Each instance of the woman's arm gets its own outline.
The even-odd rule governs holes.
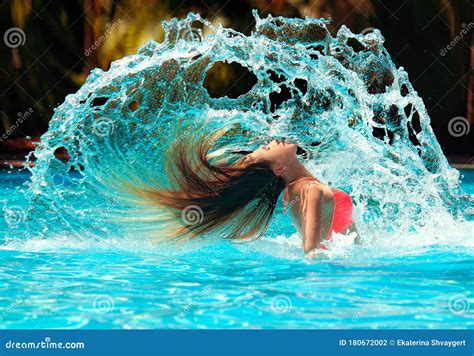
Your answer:
[[[305,254],[320,247],[323,237],[323,233],[327,233],[331,223],[333,204],[327,204],[328,202],[332,202],[332,191],[327,192],[318,185],[310,185],[306,191],[302,206],[302,221],[303,247]]]

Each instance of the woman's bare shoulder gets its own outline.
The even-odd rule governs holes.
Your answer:
[[[328,186],[324,184],[320,183],[316,184],[312,184],[308,185],[306,189],[305,189],[307,197],[310,201],[324,201],[332,199],[334,194],[333,190]]]

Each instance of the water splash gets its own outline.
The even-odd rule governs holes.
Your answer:
[[[31,168],[32,178],[15,199],[27,199],[25,217],[11,233],[38,239],[67,234],[71,240],[137,234],[149,229],[160,229],[145,222],[156,212],[137,206],[110,183],[119,176],[126,177],[137,171],[145,179],[165,180],[163,173],[163,151],[174,140],[182,138],[183,132],[205,128],[233,127],[233,134],[227,143],[231,149],[254,149],[271,137],[287,137],[309,152],[308,167],[321,179],[350,193],[356,205],[355,220],[361,235],[367,240],[388,235],[393,239],[409,236],[431,236],[438,242],[473,226],[465,212],[473,201],[461,193],[458,172],[449,166],[432,131],[429,118],[422,100],[414,90],[403,67],[397,69],[383,45],[384,39],[378,30],[365,34],[354,34],[343,25],[334,38],[326,29],[327,19],[260,18],[255,11],[256,29],[248,36],[221,26],[214,26],[195,13],[180,21],[175,19],[164,23],[165,37],[163,43],[149,42],[136,54],[113,62],[109,71],[93,70],[84,85],[56,109],[49,128],[34,153],[35,165]],[[203,85],[206,74],[213,64],[221,61],[238,63],[256,75],[257,82],[250,91],[236,98],[211,98]],[[71,158],[64,162],[54,156],[60,150],[66,150]],[[276,106],[270,98],[283,92],[289,94]],[[129,224],[126,217],[136,214],[144,223]]]

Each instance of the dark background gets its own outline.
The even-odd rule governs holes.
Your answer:
[[[207,19],[249,34],[255,23],[250,9],[257,8],[262,17],[267,14],[295,17],[332,17],[330,32],[335,33],[343,23],[356,33],[372,27],[380,29],[386,40],[385,44],[395,63],[405,68],[415,89],[423,99],[432,120],[432,126],[443,149],[450,159],[459,163],[472,163],[474,154],[474,129],[460,137],[453,137],[448,130],[448,122],[455,117],[461,116],[473,123],[474,100],[473,93],[474,80],[473,19],[474,0],[278,0],[178,1],[140,0],[136,1],[124,0],[0,0],[0,137],[9,130],[8,140],[0,140],[0,160],[10,160],[15,157],[20,158],[32,147],[31,141],[46,131],[54,108],[62,102],[66,95],[76,91],[94,67],[108,68],[111,61],[136,52],[150,38],[161,42],[163,33],[160,21],[176,17],[182,18],[190,11],[199,12]],[[25,35],[24,45],[10,49],[3,39],[5,32],[13,27],[21,28]],[[12,130],[18,116],[30,110],[32,114],[22,123]],[[87,56],[84,52],[97,40],[101,45]],[[442,56],[442,51],[457,36],[456,44]],[[117,25],[100,39],[113,24]],[[466,35],[461,30],[470,28]]]

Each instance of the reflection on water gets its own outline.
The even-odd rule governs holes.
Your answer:
[[[427,245],[405,247],[401,245],[352,246],[332,255],[309,260],[303,258],[299,239],[285,222],[286,216],[279,214],[272,228],[280,230],[281,237],[268,237],[254,243],[235,245],[224,241],[183,247],[179,250],[143,243],[139,236],[94,240],[72,240],[65,236],[48,239],[5,242],[0,250],[0,328],[459,328],[474,327],[472,314],[474,270],[474,250],[473,246]],[[5,190],[0,188],[0,199],[4,198]],[[469,190],[473,185],[464,185]]]

